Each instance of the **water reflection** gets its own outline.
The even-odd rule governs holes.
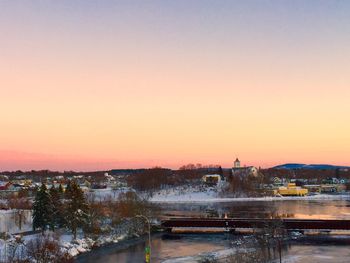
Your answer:
[[[179,257],[195,256],[201,253],[219,251],[234,247],[237,248],[252,248],[251,244],[243,245],[236,241],[240,239],[244,239],[244,237],[227,234],[207,234],[203,235],[193,234],[183,234],[179,235],[169,234],[157,234],[152,237],[152,262],[156,263]],[[283,246],[282,252],[283,262],[307,263],[320,262],[349,262],[350,250],[349,251],[350,236],[337,237],[327,236],[316,236],[314,237],[306,237],[296,242],[295,241]],[[145,242],[142,241],[135,244],[131,244],[127,247],[121,249],[117,247],[103,248],[92,252],[87,256],[79,258],[77,262],[91,263],[95,262],[112,263],[144,263],[144,252]],[[264,250],[270,259],[279,259],[279,250],[275,247],[271,247],[269,251]]]
[[[152,262],[161,262],[167,259],[178,257],[194,256],[200,253],[208,252],[225,249],[225,248],[229,247],[233,239],[233,235],[223,234],[210,234],[206,235],[186,234],[158,234],[152,236]],[[142,241],[122,249],[115,247],[114,250],[110,248],[106,249],[102,248],[89,254],[90,255],[78,258],[77,262],[91,263],[95,262],[112,263],[118,262],[119,263],[144,263],[144,250],[146,242]]]
[[[334,219],[350,219],[350,203],[348,200],[328,201],[315,201],[300,200],[296,201],[252,202],[213,203],[205,204],[164,204],[160,205],[162,209],[164,217],[182,216],[223,217],[226,213],[231,217],[237,217],[241,218],[245,217],[262,218],[276,215],[286,218]],[[237,239],[242,237],[224,233],[217,234],[161,234],[153,235],[152,240],[152,262],[159,262],[177,257],[194,256],[200,253],[210,252],[229,248],[235,246]],[[349,248],[350,240],[349,236],[340,237],[338,236],[334,238],[330,236],[323,237],[316,236],[314,237],[308,237],[304,240],[300,240],[283,248],[283,257],[285,262],[305,263],[318,262],[349,262],[350,251]],[[131,263],[144,262],[144,253],[145,241],[142,240],[123,247],[117,244],[110,247],[105,247],[92,252],[85,256],[79,258],[76,262]],[[271,258],[278,258],[278,251],[271,248]]]
[[[164,217],[180,217],[184,216],[201,217],[222,217],[226,214],[230,217],[234,217],[243,218],[247,217],[252,218],[269,218],[273,215],[284,218],[327,219],[350,219],[350,200],[327,201],[289,200],[287,201],[281,201],[263,202],[259,201],[223,203],[195,204],[161,204],[159,205],[163,210]]]
[[[301,245],[293,245],[283,259],[285,262],[306,263],[312,263],[316,262],[321,263],[330,263],[328,262],[337,263],[345,263],[349,262],[350,255],[350,251],[348,246],[341,246],[337,245],[332,246],[328,245],[307,245],[309,246]]]

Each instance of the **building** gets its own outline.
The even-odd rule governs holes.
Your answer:
[[[253,166],[247,166],[241,167],[241,163],[238,158],[235,159],[234,165],[232,169],[232,173],[233,175],[248,176],[254,176],[254,177],[258,176],[259,173],[258,168],[257,168]]]
[[[234,163],[234,168],[240,168],[240,162],[238,158],[237,157]]]
[[[0,184],[0,191],[5,191],[14,190],[14,187],[12,183],[10,182],[4,182]]]
[[[281,195],[282,196],[304,196],[308,194],[308,189],[296,186],[296,184],[294,183],[288,183],[287,186],[282,186],[277,189],[277,194]]]
[[[208,185],[217,185],[221,180],[221,175],[217,174],[210,174],[208,175],[204,175],[202,178],[203,182]]]
[[[17,188],[10,182],[0,182],[0,196],[1,198],[5,198],[9,196],[16,195],[18,195],[19,189],[15,189]]]

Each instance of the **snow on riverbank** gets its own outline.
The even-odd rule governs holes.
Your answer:
[[[117,243],[129,237],[125,234],[119,234],[103,235],[99,237],[95,240],[88,238],[81,237],[74,240],[72,234],[65,233],[58,238],[58,241],[62,252],[67,253],[72,257],[75,257],[80,254],[91,251],[94,248],[113,243]],[[20,242],[16,242],[15,236],[12,236],[7,240],[0,239],[0,262],[3,262],[2,259],[7,259],[11,254],[12,248],[19,246],[27,245],[30,242],[38,238],[42,238],[42,234],[40,233],[38,234],[34,234],[22,237]],[[45,236],[51,236],[52,239],[54,239],[54,235],[50,232],[46,232]],[[25,252],[22,256],[26,257]]]
[[[207,260],[221,260],[226,258],[235,253],[236,249],[232,248],[230,249],[226,249],[213,252],[206,253],[202,253],[195,256],[191,256],[175,258],[169,259],[161,262],[164,263],[196,263],[201,262],[206,259]]]
[[[113,243],[117,243],[123,240],[128,237],[125,235],[118,235],[102,236],[97,239],[98,240],[93,240],[90,238],[79,238],[75,240],[72,240],[72,236],[70,235],[66,235],[61,237],[60,241],[61,245],[63,251],[67,252],[70,256],[74,257],[82,253],[88,252],[92,250],[93,248],[102,246],[108,244]]]
[[[109,231],[101,234],[93,239],[88,237],[84,237],[83,232],[79,232],[76,239],[73,239],[73,235],[64,229],[59,229],[54,232],[49,231],[45,232],[45,236],[39,233],[24,236],[16,235],[18,236],[11,235],[3,236],[4,240],[0,238],[0,262],[8,262],[2,259],[10,258],[12,249],[19,246],[23,248],[23,253],[18,255],[19,259],[28,259],[26,247],[30,242],[39,242],[35,239],[49,239],[57,242],[63,254],[67,254],[72,257],[76,257],[80,254],[88,252],[95,248],[114,243],[117,243],[126,239],[142,235],[144,227],[143,223],[130,220],[125,220]],[[30,259],[28,260],[31,262],[35,262]],[[134,230],[138,228],[138,232]]]
[[[222,190],[224,184],[214,187],[207,187],[202,185],[192,186],[182,186],[171,188],[163,189],[154,193],[150,198],[144,193],[137,193],[141,197],[148,198],[150,202],[157,203],[196,203],[219,202],[228,202],[251,201],[275,201],[298,200],[350,200],[350,193],[338,194],[320,194],[301,197],[292,196],[288,197],[223,197]],[[94,194],[97,199],[104,200],[107,198],[117,199],[120,194],[129,191],[134,191],[133,189],[129,188],[114,190],[108,188],[104,189],[93,190],[90,194]]]
[[[203,200],[203,201],[208,200],[213,200],[219,198],[218,193],[214,188],[201,189],[197,187],[179,187],[175,188],[165,189],[155,193],[150,199],[149,201],[154,202],[197,202]]]
[[[90,251],[94,248],[103,246],[109,244],[113,243],[117,243],[126,239],[137,236],[142,235],[144,227],[142,223],[136,223],[132,220],[125,220],[112,229],[107,233],[101,234],[94,239],[88,237],[84,237],[82,231],[78,236],[77,240],[73,240],[73,235],[67,232],[60,236],[59,240],[64,252],[67,252],[70,256],[74,257],[82,253]],[[134,230],[138,228],[138,231]]]
[[[156,193],[151,197],[149,201],[156,203],[197,203],[220,202],[228,202],[251,201],[275,201],[298,200],[350,200],[350,193],[342,194],[323,194],[313,195],[302,197],[293,197],[295,196],[287,197],[244,197],[230,198],[220,197],[219,190],[212,188],[205,189],[193,188],[189,187],[187,188],[177,188],[162,190]]]

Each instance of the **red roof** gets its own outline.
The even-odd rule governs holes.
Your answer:
[[[4,185],[0,185],[0,191],[3,190],[8,190],[8,189],[12,184],[13,183],[9,182]]]

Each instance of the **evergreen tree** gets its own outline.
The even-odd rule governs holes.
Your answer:
[[[219,166],[218,171],[219,176],[220,174],[221,180],[223,180],[225,179],[224,176],[223,170],[221,166]]]
[[[42,231],[44,231],[48,228],[53,229],[53,210],[51,197],[49,193],[45,184],[42,184],[39,190],[37,191],[35,199],[33,205],[33,229],[41,228]]]
[[[70,184],[70,188],[66,206],[66,215],[65,219],[66,221],[66,225],[72,232],[74,236],[74,240],[76,237],[78,227],[84,227],[87,222],[88,212],[89,208],[85,197],[83,192],[79,186],[76,182],[72,181]]]
[[[51,197],[53,210],[53,226],[56,227],[63,227],[64,223],[63,207],[62,200],[62,195],[60,195],[59,190],[55,188],[54,184],[50,189],[50,193],[49,191]]]
[[[59,183],[58,192],[61,199],[64,197],[64,190],[61,183],[60,185]]]
[[[72,182],[69,180],[68,180],[65,191],[64,192],[64,196],[66,200],[67,200],[71,199],[72,193],[71,193],[72,191],[71,186]]]

